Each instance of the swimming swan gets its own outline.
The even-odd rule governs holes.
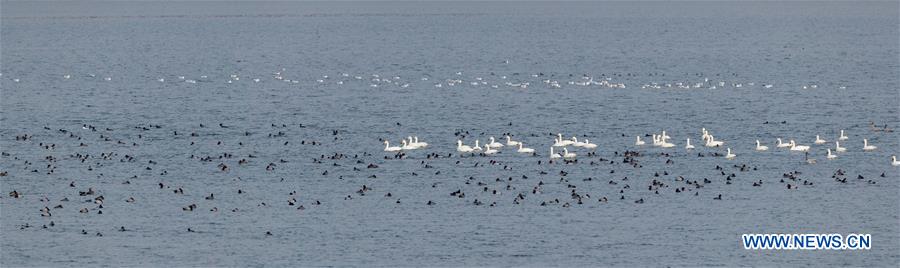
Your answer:
[[[587,139],[585,139],[584,145],[581,147],[589,149],[594,149],[598,147],[597,145],[592,143]]]
[[[658,138],[658,146],[665,148],[670,148],[675,146],[675,144],[667,142],[666,141],[667,138],[663,135],[660,135],[656,138]]]
[[[732,153],[730,148],[727,148],[727,152],[725,158],[728,159],[732,159],[736,157],[736,155]]]
[[[894,166],[900,166],[900,161],[897,160],[896,156],[892,156],[892,160],[891,165]]]
[[[526,148],[522,143],[518,143],[518,148],[517,152],[520,153],[529,153],[533,154],[535,152],[534,149],[530,148]]]
[[[584,142],[580,142],[576,139],[578,138],[574,136],[572,138],[573,142],[573,146],[578,147],[582,147],[586,144]]]
[[[846,152],[846,148],[845,147],[841,147],[838,141],[835,142],[836,146],[835,151],[838,152]]]
[[[485,150],[483,153],[486,155],[491,155],[495,154],[499,152],[499,150],[492,148],[486,145]]]
[[[563,157],[568,159],[575,158],[577,155],[574,153],[572,153],[568,152],[567,148],[564,148],[564,152]]]
[[[481,151],[482,149],[479,145],[479,140],[476,140],[475,145],[472,149],[474,151]]]
[[[685,149],[691,150],[689,149],[694,149],[695,147],[694,145],[690,144],[690,138],[687,138],[686,140],[686,144]]]
[[[486,147],[489,148],[499,148],[504,146],[504,145],[498,142],[496,142],[494,137],[490,137],[490,143],[486,144]]]
[[[564,140],[561,133],[558,133],[559,144],[560,143],[564,145],[562,146],[568,146],[573,144],[574,142],[570,140]]]
[[[640,146],[645,144],[645,142],[640,138],[642,137],[638,136],[637,135],[635,145]]]
[[[778,148],[782,148],[791,147],[791,144],[789,143],[783,143],[781,139],[779,138],[777,138],[777,143],[776,147]]]
[[[506,145],[509,146],[516,146],[521,144],[521,142],[517,141],[513,141],[509,135],[506,135],[507,142]]]
[[[401,150],[401,147],[395,146],[391,147],[389,144],[389,141],[384,141],[385,147],[384,151],[389,152],[396,152]]]
[[[831,148],[827,149],[827,154],[826,158],[829,159],[834,159],[838,156],[833,154],[832,153]]]
[[[417,135],[416,137],[415,135],[414,140],[415,142],[413,144],[420,148],[424,148],[428,146],[428,143],[426,142],[419,142]]]
[[[756,140],[756,150],[759,151],[766,151],[768,150],[768,146],[762,146],[759,140]]]
[[[402,147],[400,147],[404,150],[413,150],[418,148],[419,147],[409,144],[406,140],[402,140]]]
[[[816,135],[816,141],[815,139],[814,144],[822,144],[826,143],[826,141],[822,139],[821,139],[819,135]]]
[[[552,147],[550,149],[550,159],[557,159],[561,157],[559,154],[554,153],[554,151]]]
[[[469,153],[473,151],[473,150],[470,146],[464,145],[463,145],[461,140],[458,140],[457,145],[458,143],[457,150],[458,152],[463,153]]]
[[[840,133],[840,135],[838,139],[841,140],[846,140],[849,138],[844,134],[844,130],[841,130]]]
[[[790,140],[790,150],[793,151],[801,151],[806,152],[808,151],[810,147],[809,146],[801,145],[796,145],[795,141],[794,140]]]
[[[561,139],[555,138],[554,139],[554,145],[553,143],[552,147],[564,147],[565,145],[564,143],[559,140]]]
[[[869,145],[866,138],[865,140],[864,138],[864,145],[863,150],[867,151],[871,151],[877,149],[877,147],[873,145]]]
[[[708,139],[706,143],[706,147],[718,147],[724,144],[724,142],[720,141],[715,141],[713,135],[708,135]]]

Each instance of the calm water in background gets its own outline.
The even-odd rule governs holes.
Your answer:
[[[3,265],[289,265],[533,265],[537,266],[812,265],[891,266],[900,262],[900,172],[890,165],[890,155],[900,153],[899,133],[872,132],[868,122],[900,126],[898,2],[848,3],[445,3],[352,2],[338,3],[200,2],[178,3],[142,2],[44,3],[1,2],[0,7],[0,149],[3,153],[0,204]],[[739,243],[741,233],[872,233],[872,251],[747,251]],[[526,158],[508,150],[495,157],[425,159],[427,153],[454,153],[457,130],[469,131],[468,143],[509,132],[543,155]],[[824,146],[814,146],[810,155],[820,163],[806,166],[803,155],[786,151],[752,152],[756,138],[773,147],[778,136],[810,145],[817,134],[832,142],[841,128],[849,132],[848,151],[833,161],[824,161]],[[577,165],[538,165],[556,132],[586,137],[600,146],[597,158],[582,157]],[[613,153],[631,149],[634,137],[666,129],[678,146],[672,149],[642,148],[641,169],[624,164]],[[739,154],[735,161],[695,155],[722,149],[681,150],[685,137],[697,141],[704,126]],[[380,138],[396,141],[413,134],[432,144],[401,159],[385,159]],[[627,89],[572,86],[552,90],[540,80],[575,81],[585,74],[627,84]],[[719,89],[640,89],[648,83],[702,82],[706,78],[730,85]],[[713,180],[698,193],[674,193],[675,177]],[[780,180],[784,173],[796,170],[815,185],[789,191]],[[569,184],[593,197],[582,205],[538,205],[547,200],[571,201]],[[92,187],[107,199],[101,216],[78,193]],[[408,85],[370,87],[373,73]],[[645,188],[654,178],[671,184],[657,195]],[[292,190],[307,209],[299,212],[286,203]],[[227,152],[237,157],[203,162],[189,156],[218,156]],[[848,183],[837,183],[830,177],[839,168],[847,171]],[[64,204],[49,218],[40,216],[39,208]],[[53,174],[46,175],[47,155],[58,157]],[[532,83],[526,90],[502,86],[505,81]],[[716,164],[738,176],[727,185]],[[502,87],[470,86],[477,76]],[[160,182],[185,189],[183,196],[157,186]],[[861,152],[863,138],[880,147],[874,152]],[[588,165],[600,157],[616,160],[617,164]],[[738,172],[734,164],[759,167],[757,171]],[[339,152],[350,158],[312,161]],[[675,163],[668,166],[658,152],[670,152]],[[529,193],[520,206],[512,203],[517,193]],[[64,128],[83,138],[80,142],[56,130]],[[94,155],[85,163],[69,155],[77,153]],[[355,193],[363,184],[374,189],[362,197]],[[272,78],[279,70],[296,84]],[[539,181],[544,181],[543,194],[530,194]],[[38,142],[58,144],[54,151],[40,148]],[[22,134],[35,135],[29,143],[14,140]],[[14,189],[25,195],[17,200],[5,195]],[[455,190],[466,191],[466,199],[449,196]],[[257,156],[242,166],[236,162],[250,154]],[[194,203],[199,209],[188,213],[180,208]],[[99,127],[97,132],[80,128],[84,123]],[[451,88],[444,79],[465,80]],[[227,172],[218,171],[219,162],[233,167]],[[111,152],[118,155],[106,161],[98,155]],[[497,206],[472,205],[475,198]],[[499,196],[481,190],[485,187],[500,190]],[[275,171],[265,171],[268,163],[278,163]],[[135,162],[118,162],[127,153]],[[243,79],[225,83],[233,73]],[[178,76],[199,81],[186,84]],[[618,200],[624,184],[626,200]],[[322,145],[300,144],[314,139]],[[215,192],[215,201],[202,199]]]

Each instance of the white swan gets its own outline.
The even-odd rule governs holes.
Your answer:
[[[809,146],[801,145],[796,145],[795,141],[794,140],[790,140],[790,150],[793,151],[801,151],[805,152],[809,150],[810,147]]]
[[[833,154],[832,153],[831,148],[827,149],[827,154],[826,158],[829,159],[834,159],[838,156]]]
[[[507,142],[506,145],[511,146],[516,146],[521,144],[521,142],[517,141],[513,141],[509,135],[506,135]]]
[[[724,144],[724,142],[720,141],[715,141],[713,135],[708,135],[708,139],[706,143],[706,147],[718,147]]]
[[[521,143],[518,143],[518,148],[517,152],[520,153],[529,153],[533,154],[535,152],[534,149],[530,148],[526,148],[522,146],[525,146]]]
[[[389,144],[389,141],[384,141],[385,147],[384,151],[389,152],[396,152],[401,150],[401,147],[395,146],[391,147]]]
[[[482,152],[486,155],[491,155],[495,154],[499,152],[499,150],[492,148],[488,146],[486,146],[484,152]]]
[[[696,147],[690,143],[690,138],[687,138],[686,141],[685,149],[689,149],[687,150],[693,149]]]
[[[736,157],[736,155],[732,153],[730,148],[727,148],[727,152],[725,158],[728,159],[732,159]]]
[[[409,144],[406,140],[402,140],[402,147],[400,147],[404,150],[413,150],[418,148],[419,147]]]
[[[504,146],[504,145],[498,142],[496,142],[494,136],[490,137],[490,142],[486,144],[486,147],[489,148],[499,148]]]
[[[781,139],[782,138],[777,138],[777,143],[776,147],[778,148],[782,148],[791,147],[791,144],[789,143],[783,143]]]
[[[481,151],[482,149],[479,145],[479,140],[476,140],[475,145],[472,149],[474,151]]]
[[[580,142],[576,139],[578,138],[574,136],[572,138],[573,142],[573,146],[578,147],[582,147],[586,144],[584,142]]]
[[[823,144],[827,142],[823,139],[821,139],[819,135],[816,135],[816,141],[815,139],[814,144]]]
[[[562,134],[560,133],[558,133],[558,138],[560,143],[564,145],[562,146],[568,146],[573,144],[574,142],[570,140],[566,140],[562,138]]]
[[[553,152],[555,151],[553,149],[551,146],[550,151],[550,159],[557,159],[562,157],[558,154]]]
[[[566,146],[563,142],[559,141],[561,140],[557,138],[554,138],[554,145],[553,143],[552,147],[562,147]]]
[[[574,153],[572,153],[568,152],[567,148],[563,148],[564,150],[564,152],[563,157],[568,159],[575,158],[577,155]]]
[[[759,140],[756,140],[756,150],[759,151],[766,151],[768,150],[768,146],[762,146]]]
[[[835,142],[836,146],[835,151],[838,152],[846,152],[846,148],[845,147],[841,147],[838,141]]]
[[[428,146],[429,144],[426,142],[419,142],[418,138],[416,135],[414,138],[414,144],[420,148],[424,148]]]
[[[864,138],[864,145],[863,150],[867,151],[871,151],[877,149],[877,147],[873,145],[869,145],[866,138],[865,140]]]
[[[896,156],[892,156],[892,160],[891,165],[894,166],[900,166],[900,161],[898,161]]]
[[[408,136],[407,139],[407,144],[415,149],[419,149],[420,148],[418,144],[417,144],[412,136]]]
[[[589,149],[594,149],[598,147],[596,144],[592,143],[587,139],[585,139],[584,145],[581,147]]]
[[[642,137],[638,136],[637,135],[635,145],[640,146],[645,144],[645,142],[640,138]]]
[[[665,130],[663,130],[662,133],[661,138],[664,143],[666,141],[664,140],[671,139],[671,137],[667,135]]]
[[[663,134],[657,136],[658,144],[658,146],[665,148],[670,148],[675,146],[675,144],[667,142],[666,140],[665,131],[663,131]]]
[[[473,151],[472,147],[465,145],[463,145],[461,140],[458,140],[457,145],[458,143],[457,150],[458,152],[463,153],[469,153]]]
[[[841,130],[840,133],[840,135],[838,139],[841,140],[846,140],[849,138],[844,134],[844,130]]]

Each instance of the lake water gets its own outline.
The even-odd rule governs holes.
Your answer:
[[[678,3],[336,2],[4,2],[0,2],[0,168],[0,250],[2,266],[637,266],[895,266],[900,260],[900,168],[891,166],[890,156],[900,153],[900,49],[898,2],[832,3],[692,2]],[[872,233],[871,251],[745,251],[740,239],[743,233]],[[457,155],[456,140],[472,145],[508,134],[539,152],[533,157],[505,147],[496,156]],[[546,163],[556,132],[597,143],[596,156],[579,147],[577,163]],[[406,136],[417,136],[431,145],[400,157],[382,151],[385,138],[393,146]],[[737,155],[732,161],[720,156],[726,149],[702,147],[701,128],[706,128]],[[776,137],[812,146],[808,156],[818,161],[807,165],[805,154],[775,147]],[[830,161],[825,155],[843,128],[847,151]],[[651,147],[649,134],[667,131],[675,148]],[[638,151],[637,166],[623,162],[625,150]],[[771,147],[767,152],[754,152],[756,139]],[[687,137],[698,147],[690,152],[682,148]],[[864,137],[879,149],[862,151]],[[641,136],[649,145],[634,146],[635,136]],[[832,178],[841,169],[846,183]],[[829,143],[813,145],[817,134]],[[783,174],[800,171],[793,181]],[[92,201],[103,195],[102,209]],[[581,205],[571,194],[583,196]]]

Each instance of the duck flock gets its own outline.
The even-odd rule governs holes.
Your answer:
[[[103,217],[107,214],[140,211],[142,207],[168,207],[168,213],[208,213],[219,214],[252,213],[259,210],[279,210],[290,214],[319,209],[339,209],[359,201],[378,197],[413,210],[445,205],[447,195],[467,205],[486,206],[530,205],[567,207],[589,203],[625,202],[639,204],[650,201],[646,195],[632,199],[638,189],[646,189],[654,195],[686,194],[720,200],[728,196],[720,188],[711,194],[703,191],[709,185],[738,183],[737,174],[753,172],[759,168],[750,163],[718,162],[707,175],[669,173],[677,150],[700,150],[686,138],[683,146],[676,145],[666,131],[638,136],[624,151],[605,150],[588,139],[566,138],[561,133],[545,135],[554,138],[544,156],[507,132],[500,141],[490,136],[483,145],[479,139],[467,146],[462,140],[472,135],[466,130],[456,131],[456,152],[439,152],[416,135],[400,139],[400,146],[383,139],[385,156],[368,150],[335,152],[313,156],[296,152],[307,150],[328,151],[327,146],[343,143],[343,132],[301,125],[272,124],[265,128],[200,123],[191,128],[170,128],[156,124],[138,124],[125,130],[87,124],[74,128],[44,128],[34,133],[23,133],[7,138],[15,143],[3,148],[1,178],[8,194],[1,199],[5,208],[17,207],[41,217],[14,215],[25,222],[18,225],[19,230],[53,230],[68,222],[67,218]],[[776,149],[798,152],[826,149],[828,161],[849,150],[865,152],[877,151],[878,147],[864,139],[855,142],[843,132],[831,142],[819,136],[808,146],[795,141],[777,143]],[[282,168],[303,170],[306,177],[327,178],[333,182],[333,191],[307,192],[278,185],[290,179],[282,176],[296,172],[278,173]],[[697,152],[696,157],[717,157],[738,161],[742,152],[732,150],[730,146],[752,141],[724,141],[704,128],[699,132],[703,145],[713,151]],[[606,192],[584,192],[565,166],[582,165],[610,168],[602,180],[599,174],[582,174],[581,184],[604,180],[609,187]],[[432,195],[407,194],[381,179],[387,174],[409,180],[427,174],[434,180],[420,186]],[[207,178],[193,178],[197,180],[228,180],[227,186],[213,190],[172,177],[170,170],[196,169]],[[85,235],[102,236],[111,231],[122,232],[136,231],[134,226],[97,226],[82,222],[63,229]],[[822,182],[801,177],[801,171],[785,171],[776,183],[789,190]],[[250,198],[254,182],[244,176],[268,177],[278,190]],[[494,178],[449,172],[460,167],[499,169],[507,176]],[[663,166],[646,179],[626,176],[656,161]],[[836,183],[852,183],[846,170],[838,169],[831,175]],[[873,178],[858,174],[855,179],[871,184],[888,178],[886,170]],[[400,162],[417,166],[408,172],[391,171],[391,165]],[[178,147],[165,154],[147,154],[142,148],[158,151],[173,144]],[[181,232],[201,232],[203,225],[181,225]],[[757,179],[746,183],[756,187],[771,184],[771,180]],[[764,153],[770,149],[757,140],[753,152]],[[22,182],[19,178],[51,183],[55,185],[38,185]],[[506,157],[492,158],[507,153],[528,157],[523,160]],[[260,235],[277,235],[279,230],[260,230]],[[267,153],[271,147],[291,149],[278,153]],[[900,166],[895,156],[884,166]],[[322,132],[330,133],[332,138],[322,139]],[[546,189],[563,186],[566,191]],[[806,163],[816,164],[807,154]],[[884,132],[873,124],[872,131]],[[321,139],[306,139],[297,137],[317,137]],[[446,177],[441,171],[455,174]],[[651,146],[661,150],[650,151]]]

